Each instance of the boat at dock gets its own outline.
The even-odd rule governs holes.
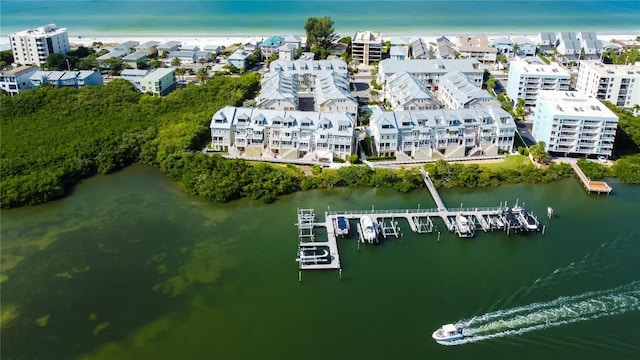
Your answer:
[[[343,216],[339,216],[336,218],[335,225],[335,232],[337,236],[347,236],[349,233],[350,228],[349,221]]]
[[[315,263],[329,260],[329,251],[326,249],[319,249],[316,247],[302,247],[298,252],[297,256],[296,261],[306,264],[311,263]]]
[[[366,215],[360,216],[360,226],[362,234],[363,241],[367,242],[372,243],[377,240],[378,231],[377,226],[378,225],[373,222],[372,218]]]
[[[457,228],[457,232],[460,237],[472,237],[474,234],[474,230],[473,226],[467,218],[461,214],[457,214],[455,218]]]
[[[432,337],[435,340],[440,344],[448,344],[450,345],[452,341],[461,340],[464,336],[463,331],[463,327],[457,325],[451,324],[447,324],[433,332]]]
[[[523,227],[528,231],[539,231],[540,227],[538,220],[532,215],[523,208],[519,206],[512,207],[512,211],[520,221]]]

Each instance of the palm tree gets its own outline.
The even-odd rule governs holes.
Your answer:
[[[182,64],[181,63],[180,59],[176,57],[172,59],[171,64],[174,67],[178,67]]]
[[[200,82],[201,83],[203,83],[207,81],[210,77],[209,73],[209,69],[206,67],[202,67],[197,71],[196,76]]]
[[[184,68],[177,68],[175,71],[176,75],[180,76],[182,81],[184,82],[184,76],[186,72],[186,69]]]

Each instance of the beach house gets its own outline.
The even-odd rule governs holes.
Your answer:
[[[518,49],[514,52],[519,56],[535,56],[537,50],[537,46],[535,42],[525,37],[517,37],[513,39],[514,45],[514,49]]]
[[[429,49],[426,44],[422,38],[418,38],[411,43],[411,58],[416,59],[431,59],[435,57]]]
[[[135,46],[135,50],[136,52],[141,51],[145,51],[148,55],[152,55],[157,53],[157,46],[161,43],[157,41],[146,41],[146,42],[139,44]]]
[[[38,67],[32,66],[26,66],[24,65],[13,69],[5,70],[0,70],[0,89],[6,92],[8,95],[13,96],[27,89],[34,88],[30,78],[38,69]]]
[[[126,65],[131,67],[133,68],[137,68],[141,65],[145,64],[148,60],[148,55],[149,55],[148,51],[144,50],[140,51],[135,52],[122,57],[122,59]]]
[[[78,71],[39,71],[41,70],[35,72],[31,75],[30,80],[35,87],[40,86],[44,84],[48,84],[55,87],[73,87],[77,88],[85,86],[95,86],[104,84],[101,74],[99,72],[86,70]]]
[[[597,99],[590,97],[578,91],[540,91],[534,112],[534,118],[532,134],[536,141],[544,141],[547,151],[566,155],[571,154],[608,156],[612,154],[618,121],[618,117]]]
[[[132,83],[138,91],[160,96],[164,96],[176,89],[175,68],[159,68],[150,70],[126,69],[122,71],[122,78]]]
[[[508,38],[503,37],[499,37],[492,40],[491,46],[495,47],[498,51],[499,52],[505,54],[511,54],[513,53],[514,41]]]
[[[50,54],[57,53],[67,54],[70,50],[67,28],[59,28],[54,24],[50,24],[33,29],[29,29],[13,33],[9,35],[10,45],[15,63],[23,65],[29,65],[40,66],[46,63],[47,58]]]
[[[269,58],[272,54],[278,54],[278,50],[280,46],[284,43],[285,38],[281,36],[271,36],[260,43],[259,48],[261,52],[262,59],[265,60]]]
[[[602,100],[606,100],[617,106],[629,109],[633,109],[635,105],[640,105],[640,65],[626,65],[604,64],[597,60],[585,61],[580,62],[576,85],[576,89],[589,96]]]
[[[456,59],[456,53],[453,47],[453,43],[447,38],[443,36],[436,39],[436,57],[439,59]]]
[[[489,44],[487,36],[476,36],[462,35],[456,37],[456,44],[457,50],[460,55],[459,58],[470,58],[475,59],[481,62],[495,62],[497,57],[498,50],[490,45]]]
[[[246,70],[247,60],[248,57],[251,56],[252,52],[246,51],[248,50],[239,49],[229,56],[227,60],[229,64],[242,71]]]

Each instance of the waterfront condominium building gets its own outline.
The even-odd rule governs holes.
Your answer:
[[[640,65],[625,65],[603,64],[597,61],[581,61],[578,74],[576,88],[587,95],[602,100],[607,100],[617,106],[631,109],[636,105],[640,105]]]
[[[453,110],[445,109],[436,110],[384,112],[377,110],[371,116],[369,130],[373,140],[373,153],[378,156],[394,156],[399,160],[417,159],[421,160],[442,159],[459,159],[471,156],[492,155],[497,155],[500,150],[507,151],[512,150],[516,126],[511,116],[505,111],[498,107],[462,109]]]
[[[275,158],[286,160],[296,160],[319,161],[323,159],[330,162],[335,158],[345,159],[355,152],[357,135],[355,131],[353,118],[347,113],[332,113],[276,110],[227,106],[214,114],[210,123],[211,137],[211,149],[215,151],[227,151],[231,154],[254,157]]]
[[[548,65],[539,63],[532,63],[522,60],[511,61],[509,67],[509,71],[506,89],[507,95],[511,98],[514,103],[520,98],[525,100],[525,106],[530,107],[535,106],[538,92],[542,90],[554,90],[565,91],[569,90],[571,76],[567,71],[560,67],[556,62]]]
[[[382,85],[395,74],[406,72],[419,80],[429,91],[437,91],[441,76],[451,72],[459,72],[467,76],[478,86],[482,85],[484,70],[480,68],[480,63],[475,59],[421,59],[399,60],[386,59],[380,62],[377,77],[377,82]]]
[[[352,39],[352,60],[368,66],[372,63],[380,61],[382,58],[383,38],[381,33],[374,33],[370,31],[366,31],[364,32],[359,32],[355,33]]]
[[[545,142],[547,151],[566,154],[595,155],[611,156],[617,128],[618,117],[598,100],[577,91],[540,91],[534,113],[534,118],[532,134],[536,140]]]
[[[70,51],[67,29],[63,28],[57,28],[54,23],[34,29],[29,29],[17,32],[9,35],[10,43],[13,54],[14,60],[17,64],[39,66],[45,63],[49,55],[53,53],[60,53],[65,54]]]

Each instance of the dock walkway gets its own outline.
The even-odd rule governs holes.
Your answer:
[[[589,179],[575,162],[571,161],[570,164],[572,168],[578,177],[585,187],[589,192],[605,193],[609,195],[613,189],[605,182],[601,181],[593,181]]]

